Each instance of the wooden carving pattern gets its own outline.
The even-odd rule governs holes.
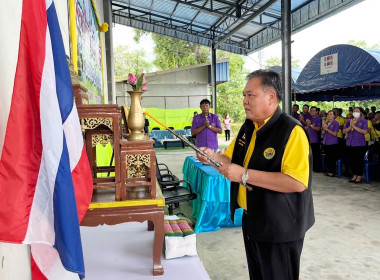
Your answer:
[[[126,155],[127,169],[127,178],[139,178],[148,177],[151,159],[149,154],[129,154],[131,155]]]
[[[99,142],[104,148],[109,142],[113,148],[113,134],[95,134],[93,135],[92,136],[92,147],[95,147]]]
[[[113,131],[113,123],[112,118],[107,118],[103,117],[101,118],[81,118],[81,122],[82,132],[86,132],[84,131],[90,129],[94,129],[97,127],[102,124],[106,126]]]

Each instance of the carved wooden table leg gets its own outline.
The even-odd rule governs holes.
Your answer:
[[[163,267],[161,263],[161,257],[163,248],[164,232],[164,214],[162,211],[162,215],[160,214],[156,214],[153,221],[154,225],[154,235],[153,256],[153,275],[163,275],[164,271]]]

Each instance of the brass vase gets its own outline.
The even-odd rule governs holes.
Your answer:
[[[144,140],[144,130],[145,120],[143,115],[143,111],[141,105],[141,95],[142,95],[144,91],[127,91],[129,94],[131,98],[131,103],[129,112],[128,117],[128,128],[130,129],[130,133],[127,137],[128,141],[133,141]]]

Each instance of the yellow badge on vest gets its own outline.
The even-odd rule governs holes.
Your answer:
[[[266,159],[268,159],[268,160],[273,158],[275,154],[275,152],[274,148],[270,147],[266,149],[265,149],[263,154]]]

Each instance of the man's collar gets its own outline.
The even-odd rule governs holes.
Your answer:
[[[279,106],[276,109],[268,118],[264,120],[264,124],[260,127],[259,128],[257,122],[254,121],[253,124],[254,122],[255,128],[256,130],[260,129],[266,125],[266,124],[275,114],[278,115],[281,113],[281,110]]]

